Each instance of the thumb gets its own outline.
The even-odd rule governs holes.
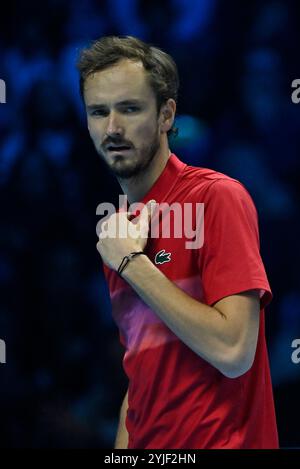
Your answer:
[[[149,226],[151,218],[152,215],[155,208],[156,201],[154,200],[149,200],[143,208],[139,216],[139,222],[138,222],[142,231],[144,232],[144,231],[148,233]]]
[[[145,216],[149,217],[148,218],[149,223],[150,221],[150,220],[153,215],[156,205],[156,201],[154,199],[150,199],[152,200],[148,201],[144,208],[145,210]]]

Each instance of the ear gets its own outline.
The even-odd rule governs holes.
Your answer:
[[[174,121],[176,110],[176,104],[175,100],[170,98],[166,103],[161,106],[160,115],[160,132],[163,133],[167,133],[172,127]]]

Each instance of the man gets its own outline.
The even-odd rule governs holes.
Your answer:
[[[85,102],[89,132],[97,151],[108,167],[116,176],[130,204],[138,202],[145,204],[139,214],[120,210],[103,222],[97,247],[105,265],[105,273],[110,291],[114,318],[119,327],[121,340],[126,349],[123,362],[129,381],[129,387],[122,406],[115,448],[278,448],[278,441],[270,376],[264,332],[264,308],[271,298],[271,292],[260,256],[256,210],[248,193],[239,182],[212,170],[187,166],[169,151],[168,135],[173,129],[178,87],[178,76],[175,63],[168,54],[133,37],[104,37],[82,52],[78,63],[82,96]],[[153,214],[152,199],[158,204],[191,204],[204,203],[204,243],[196,249],[187,249],[187,237],[150,237],[148,230]],[[126,237],[121,235],[112,227],[125,227]],[[140,236],[135,236],[133,228],[139,229]],[[193,227],[197,220],[193,211]]]

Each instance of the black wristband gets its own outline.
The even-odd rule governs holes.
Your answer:
[[[125,268],[132,258],[138,255],[144,254],[145,256],[146,254],[146,253],[142,251],[138,251],[140,252],[132,252],[123,258],[117,271],[117,272],[121,278],[122,276],[121,274]]]

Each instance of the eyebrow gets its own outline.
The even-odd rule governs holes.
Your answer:
[[[144,101],[139,99],[127,99],[129,100],[124,100],[117,103],[116,102],[116,106],[122,106],[135,105],[139,104],[140,105],[144,104]],[[88,105],[85,107],[89,110],[90,110],[102,108],[108,107],[105,104],[101,103],[95,104],[97,103],[93,103],[93,104]]]

